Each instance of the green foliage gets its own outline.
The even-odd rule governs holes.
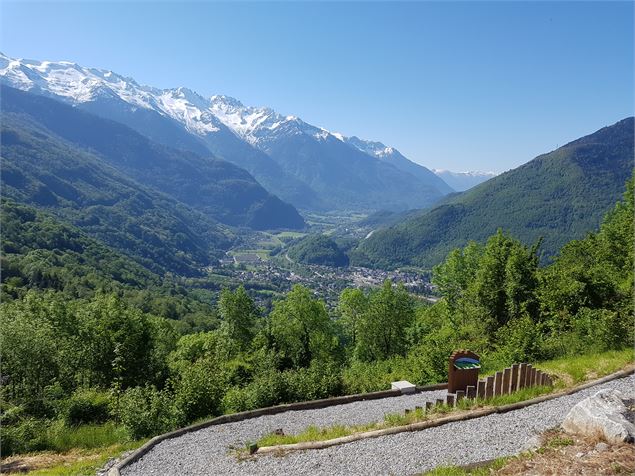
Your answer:
[[[93,423],[105,423],[110,417],[111,398],[109,394],[95,389],[86,388],[88,389],[78,389],[64,402],[63,415],[64,421],[66,425],[71,426]]]
[[[118,417],[131,438],[136,439],[155,435],[172,430],[184,421],[182,416],[175,405],[173,395],[166,390],[162,391],[150,386],[136,387],[126,390],[121,397],[118,409]]]
[[[332,239],[324,235],[308,235],[289,247],[287,253],[290,259],[305,264],[314,264],[327,266],[340,267],[347,266],[349,261],[346,255]]]
[[[411,325],[414,319],[414,302],[401,283],[395,287],[387,280],[379,291],[371,293],[367,308],[361,315],[356,327],[356,339],[355,354],[359,359],[368,361],[385,359],[395,355],[404,355],[407,349],[407,342],[405,330]]]
[[[239,286],[234,293],[226,288],[221,292],[218,303],[218,307],[220,316],[223,321],[222,328],[227,336],[238,343],[243,349],[249,346],[254,336],[255,326],[258,315],[255,304],[245,290],[244,286]]]
[[[284,368],[290,367],[295,368],[308,367],[314,359],[327,362],[338,354],[338,345],[333,326],[323,302],[313,299],[310,290],[301,286],[295,286],[284,299],[275,303],[274,308],[269,317],[267,333],[271,342],[271,346],[280,356]]]
[[[187,422],[218,414],[220,410],[221,399],[226,391],[226,380],[221,368],[211,360],[201,359],[183,370],[180,374],[175,397],[175,406]]]

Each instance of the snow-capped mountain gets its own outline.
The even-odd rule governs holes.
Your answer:
[[[434,173],[445,181],[449,185],[457,191],[464,191],[469,189],[496,176],[497,174],[493,172],[470,171],[466,172],[456,172],[440,169],[433,169]]]
[[[379,143],[341,135],[307,123],[295,116],[280,114],[270,108],[246,106],[234,98],[218,95],[206,98],[187,88],[161,89],[138,84],[134,79],[119,75],[111,71],[85,67],[66,61],[56,62],[12,59],[0,53],[0,82],[16,88],[54,97],[101,116],[121,122],[158,142],[198,152],[207,151],[247,169],[269,190],[297,206],[305,208],[414,208],[426,206],[453,190],[426,168],[408,160],[395,149]]]

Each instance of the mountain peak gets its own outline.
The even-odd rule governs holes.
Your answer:
[[[230,107],[236,109],[241,109],[245,107],[243,103],[237,99],[233,97],[225,95],[214,95],[210,97],[210,102],[212,106],[221,107],[225,108]]]

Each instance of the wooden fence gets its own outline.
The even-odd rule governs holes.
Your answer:
[[[553,386],[552,378],[546,373],[533,367],[531,364],[522,363],[520,364],[514,364],[510,367],[498,372],[491,376],[486,377],[479,380],[476,386],[467,386],[466,391],[458,390],[453,394],[448,394],[445,401],[440,402],[452,406],[465,398],[472,399],[488,399],[495,397],[509,394],[525,388],[540,386]]]

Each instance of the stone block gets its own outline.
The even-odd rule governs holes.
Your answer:
[[[400,390],[402,394],[412,394],[416,392],[416,385],[404,380],[404,381],[391,382],[391,389],[394,390]]]

